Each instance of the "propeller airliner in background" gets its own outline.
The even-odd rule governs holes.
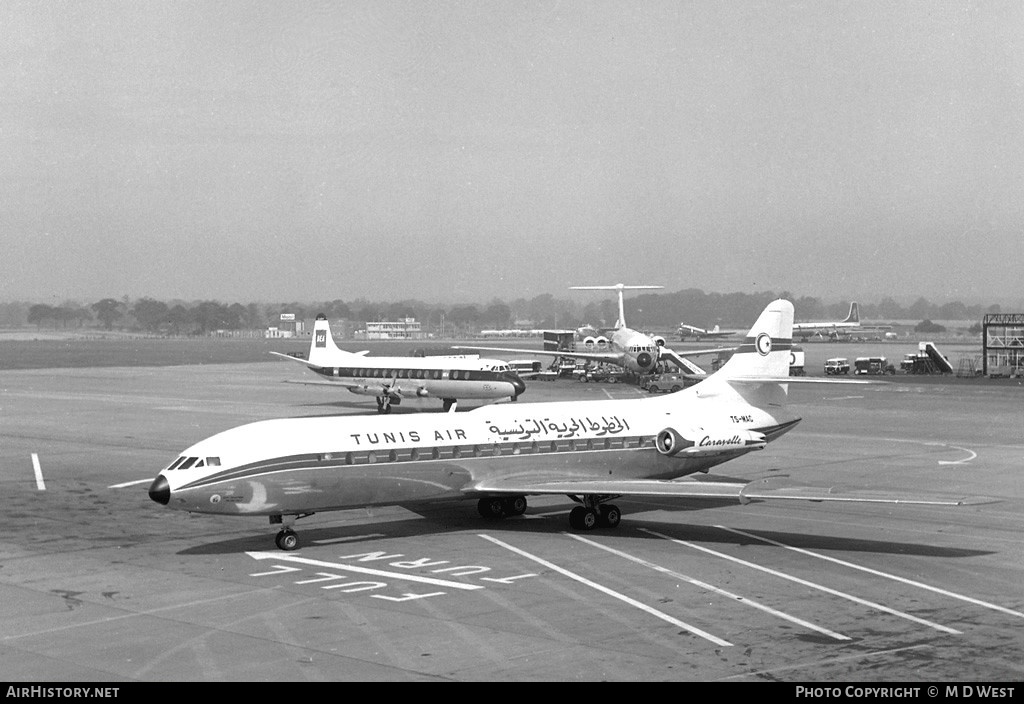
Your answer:
[[[503,360],[482,358],[478,355],[379,357],[369,356],[365,352],[353,353],[339,349],[333,339],[327,318],[321,314],[316,317],[307,360],[277,352],[270,354],[304,365],[320,376],[320,380],[290,382],[347,388],[352,393],[376,397],[378,413],[390,413],[392,407],[408,397],[441,399],[445,411],[453,411],[459,398],[490,401],[510,399],[514,402],[526,389],[525,382]]]

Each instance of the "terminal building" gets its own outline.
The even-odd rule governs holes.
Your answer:
[[[426,333],[422,329],[421,323],[414,318],[405,318],[398,321],[367,321],[365,329],[365,339],[372,340],[393,340],[422,339],[426,337]]]
[[[1011,314],[997,313],[984,315],[982,327],[983,351],[983,375],[988,376],[1008,376],[1024,374],[1024,314]]]

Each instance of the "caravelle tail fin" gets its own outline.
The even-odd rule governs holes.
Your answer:
[[[746,378],[760,380],[789,379],[789,369],[794,313],[793,303],[784,299],[778,299],[768,304],[728,362],[713,376],[726,380]]]
[[[848,323],[859,323],[859,309],[857,301],[852,301],[849,313],[846,319],[841,322]]]

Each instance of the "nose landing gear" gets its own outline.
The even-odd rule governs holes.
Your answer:
[[[275,538],[275,543],[280,550],[287,551],[293,551],[300,547],[299,535],[291,528],[291,523],[301,518],[313,515],[313,513],[307,513],[305,514],[300,514],[290,518],[289,524],[284,526],[277,534]],[[283,517],[279,514],[269,516],[270,525],[279,525],[283,524]]]

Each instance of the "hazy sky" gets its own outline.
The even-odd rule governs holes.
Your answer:
[[[782,290],[833,300],[925,296],[934,301],[1024,301],[1024,4],[1020,0],[952,1],[504,1],[224,2],[6,1],[0,7],[0,299],[53,303],[113,296],[258,301],[413,298],[443,302],[569,294],[568,286],[624,282],[720,292]]]

